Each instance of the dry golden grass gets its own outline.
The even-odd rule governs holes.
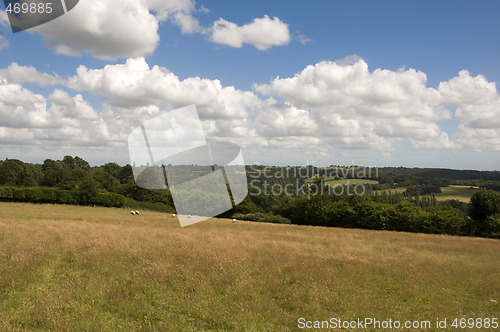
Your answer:
[[[500,241],[486,239],[256,223],[214,219],[181,229],[176,219],[161,213],[144,211],[138,216],[130,215],[127,210],[85,207],[0,203],[0,330],[159,330],[182,331],[215,330],[280,330],[297,330],[297,320],[301,317],[311,320],[325,320],[336,317],[346,320],[367,317],[402,320],[417,319],[434,321],[438,318],[473,317],[498,317],[500,298]]]

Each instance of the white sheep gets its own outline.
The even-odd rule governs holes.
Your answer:
[[[172,218],[175,218],[176,216],[176,214],[172,214]]]
[[[236,219],[233,218],[232,221],[234,224],[236,221]]]
[[[137,215],[139,215],[140,214],[138,210],[136,210],[135,213]]]
[[[191,215],[188,215],[188,218],[191,218]]]
[[[135,215],[135,211],[130,211],[131,215]]]

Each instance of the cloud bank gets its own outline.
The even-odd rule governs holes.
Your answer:
[[[196,103],[205,131],[211,138],[229,140],[248,148],[306,150],[319,155],[329,155],[340,149],[363,149],[386,154],[392,151],[396,142],[407,141],[414,150],[500,151],[500,97],[494,82],[488,82],[485,77],[462,71],[455,77],[440,83],[437,89],[428,87],[426,73],[412,69],[394,71],[382,69],[369,70],[368,65],[362,58],[353,57],[334,62],[324,61],[308,66],[292,77],[277,77],[266,84],[256,84],[253,91],[244,91],[231,86],[224,86],[217,80],[190,77],[182,80],[168,69],[158,66],[149,66],[143,57],[129,59],[124,63],[91,69],[81,65],[72,77],[62,79],[58,75],[38,72],[35,68],[20,66],[14,63],[0,71],[0,144],[15,146],[21,144],[74,147],[91,146],[102,151],[125,151],[127,136],[134,127],[166,111]],[[49,87],[50,93],[43,95],[22,87],[27,82]],[[85,100],[84,95],[96,95],[103,101],[100,106]],[[442,123],[450,120],[458,124],[451,135]]]

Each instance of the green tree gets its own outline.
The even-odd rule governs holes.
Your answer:
[[[480,189],[472,197],[469,206],[468,212],[470,219],[466,226],[466,232],[472,235],[486,235],[491,234],[494,223],[488,222],[488,218],[492,216],[495,221],[495,215],[500,214],[500,193],[490,190]]]

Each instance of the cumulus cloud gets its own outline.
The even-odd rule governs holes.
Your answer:
[[[98,120],[99,118],[97,113],[88,102],[86,102],[80,94],[72,97],[66,92],[56,88],[48,98],[52,103],[51,109],[53,113],[58,115],[75,119]]]
[[[463,146],[470,149],[478,151],[493,150],[500,151],[500,97],[494,82],[488,82],[486,78],[482,75],[472,76],[469,71],[464,70],[459,72],[459,75],[445,82],[440,83],[438,89],[443,96],[443,102],[451,106],[456,108],[455,115],[460,122],[456,140]]]
[[[10,83],[36,83],[41,86],[47,86],[54,85],[62,83],[62,79],[56,74],[55,75],[51,75],[44,73],[39,72],[38,70],[31,66],[21,66],[14,62],[8,67],[4,69],[0,69],[0,78],[4,79]]]
[[[127,130],[131,130],[128,124],[124,127],[122,121],[111,113],[107,112],[100,114],[80,95],[71,96],[66,92],[60,89],[55,89],[47,98],[40,94],[36,94],[18,84],[11,84],[4,81],[0,85],[0,141],[2,145],[36,145],[64,147],[95,146],[107,147],[118,144],[124,147]]]
[[[140,55],[151,54],[154,50],[159,40],[158,29],[158,20],[148,9],[144,1],[124,0],[109,0],[105,1],[80,1],[75,8],[59,18],[32,29],[44,36],[46,44],[58,53],[75,56],[83,52],[87,52],[98,58],[109,59],[120,57],[131,57]]]
[[[195,77],[182,79],[164,67],[150,65],[140,56],[117,64],[95,69],[79,66],[75,75],[62,82],[58,76],[40,73],[35,69],[14,64],[0,71],[0,142],[14,145],[13,135],[25,142],[29,141],[80,146],[91,146],[117,151],[116,146],[126,152],[126,139],[131,130],[140,124],[164,112],[192,104],[197,106],[204,130],[210,138],[233,141],[244,147],[260,147],[276,151],[307,151],[313,155],[326,156],[339,149],[358,149],[375,150],[386,155],[393,150],[395,142],[408,141],[415,150],[436,149],[498,151],[500,146],[500,99],[495,84],[480,75],[474,77],[464,71],[434,89],[426,86],[427,78],[425,73],[412,69],[392,71],[381,69],[370,71],[364,59],[353,57],[336,62],[324,61],[307,67],[292,77],[275,78],[269,84],[255,85],[254,91],[244,91],[231,86],[223,86],[220,81]],[[24,81],[48,85],[59,83],[46,97],[23,87]],[[459,123],[457,133],[449,136],[439,122],[453,118]],[[86,92],[102,97],[103,103],[99,109],[84,99]]]
[[[262,101],[253,92],[240,90],[231,86],[223,87],[220,81],[194,77],[190,77],[183,80],[165,68],[158,66],[150,67],[144,58],[129,59],[123,64],[105,66],[101,69],[89,69],[81,65],[77,70],[77,74],[68,80],[68,86],[74,89],[93,93],[105,99],[108,108],[114,112],[115,116],[127,122],[133,127],[168,110],[172,110],[192,104],[196,105],[207,136],[217,139],[229,139],[244,146],[251,144],[257,135],[250,119],[250,113],[260,107]]]
[[[266,50],[274,46],[280,46],[288,44],[290,40],[289,26],[277,17],[271,18],[266,15],[262,18],[256,18],[250,23],[240,26],[234,23],[221,18],[214,22],[210,30],[210,38],[213,42],[238,48],[242,47],[245,43],[253,46],[260,50]]]
[[[308,119],[316,124],[313,134],[329,139],[333,146],[391,150],[393,142],[407,138],[415,148],[450,148],[455,146],[437,124],[436,121],[451,118],[452,113],[441,106],[441,97],[439,92],[426,86],[427,76],[423,73],[413,69],[394,71],[379,69],[370,72],[365,61],[357,57],[350,57],[337,62],[325,61],[309,66],[293,77],[285,78],[277,77],[268,84],[254,85],[255,89],[265,95],[276,96],[298,109],[308,110]],[[297,120],[291,117],[290,123]]]
[[[191,104],[196,104],[201,116],[205,119],[236,118],[246,117],[248,109],[256,106],[259,102],[258,98],[253,92],[238,90],[231,86],[224,88],[219,80],[204,79],[197,77],[192,77],[181,80],[174,74],[165,68],[158,66],[149,67],[144,58],[127,59],[126,64],[108,65],[101,69],[89,69],[81,65],[77,70],[77,75],[69,78],[69,86],[75,89],[92,92],[108,100],[112,105],[124,108],[134,108],[154,105],[168,109],[175,109]]]
[[[44,37],[45,44],[60,54],[78,56],[84,53],[88,53],[95,57],[103,59],[130,58],[152,54],[161,40],[158,31],[160,22],[168,22],[178,26],[183,34],[203,33],[209,35],[209,39],[217,43],[229,45],[235,47],[241,47],[243,43],[251,44],[260,50],[265,50],[273,46],[284,45],[289,42],[290,36],[287,24],[282,22],[276,17],[272,19],[267,16],[257,18],[252,22],[243,26],[239,26],[223,19],[214,22],[211,28],[201,26],[195,13],[207,11],[203,7],[198,11],[194,0],[107,0],[98,2],[92,1],[80,1],[76,7],[61,17],[31,29],[27,32],[37,32]],[[7,45],[6,40],[0,39],[0,46]]]
[[[4,82],[0,84],[0,127],[17,128],[47,128],[50,124],[50,115],[46,109],[46,100],[42,95],[33,93],[29,90],[25,89],[19,84],[11,84]]]

